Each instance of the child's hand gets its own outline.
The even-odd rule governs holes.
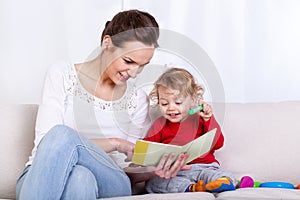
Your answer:
[[[200,100],[199,105],[202,104],[203,104],[203,109],[202,111],[198,113],[204,120],[204,121],[208,121],[211,117],[213,113],[212,112],[212,108],[210,104],[209,106],[209,104],[205,102]]]

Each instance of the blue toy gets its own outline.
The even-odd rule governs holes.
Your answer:
[[[294,185],[290,183],[284,182],[263,182],[265,183],[261,183],[260,186],[261,187],[276,188],[284,188],[291,189],[295,189]]]

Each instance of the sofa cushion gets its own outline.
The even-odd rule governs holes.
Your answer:
[[[0,156],[0,198],[9,198],[15,199],[15,190],[16,182],[23,170],[33,147],[34,135],[35,121],[38,105],[8,105],[6,106],[0,106],[0,113]]]
[[[293,189],[273,188],[241,188],[243,189],[238,189],[234,191],[229,191],[217,194],[216,197],[217,200],[284,200],[299,200],[300,198],[300,190]]]
[[[136,195],[124,197],[106,198],[108,200],[139,200],[137,199],[144,200],[215,200],[215,198],[213,194],[212,193],[202,192],[191,192],[187,193],[176,193],[158,194],[154,194]]]
[[[255,181],[262,182],[268,182],[275,181],[288,182],[294,184],[300,184],[299,168],[300,164],[300,150],[299,146],[300,136],[300,124],[299,120],[300,114],[300,101],[286,101],[275,103],[227,103],[225,109],[225,117],[223,126],[222,126],[225,137],[225,145],[221,150],[217,151],[216,156],[221,163],[221,168],[226,171],[230,171],[235,174],[238,179],[245,175],[251,176]]]

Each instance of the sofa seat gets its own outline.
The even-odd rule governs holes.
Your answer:
[[[220,200],[300,200],[300,190],[293,189],[275,188],[241,188],[234,191],[230,191],[214,194],[206,192],[184,193],[157,194],[152,194],[136,195],[128,197],[124,197],[106,198],[101,200],[168,200],[209,200],[215,200],[213,199]]]
[[[293,189],[275,188],[243,188],[233,191],[229,191],[220,193],[216,195],[216,199],[219,200],[300,200],[300,190]]]
[[[193,193],[177,193],[159,194],[150,194],[136,195],[125,197],[103,198],[100,199],[102,200],[215,200],[215,196],[213,194],[205,192],[195,192]]]
[[[225,109],[225,116],[217,116],[223,131],[225,138],[225,144],[223,148],[216,152],[216,156],[220,162],[222,170],[232,172],[239,179],[245,175],[250,176],[257,182],[279,181],[291,183],[295,185],[300,184],[300,150],[299,146],[300,136],[300,101],[287,101],[283,102],[257,103],[227,103],[224,105],[214,105],[214,111],[219,110],[218,106]],[[23,105],[4,105],[0,106],[0,195],[0,199],[16,199],[15,186],[18,178],[22,172],[30,154],[33,146],[35,121],[37,113],[38,105]],[[145,200],[186,199],[190,200],[199,199],[208,200],[212,199],[227,200],[280,200],[300,200],[300,190],[294,189],[266,188],[242,188],[234,191],[230,191],[214,194],[204,192],[192,193],[154,194],[135,195],[127,197],[107,198],[109,200],[115,200],[138,199]]]

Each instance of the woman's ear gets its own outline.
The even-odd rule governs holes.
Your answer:
[[[101,45],[102,49],[107,49],[112,46],[112,44],[111,37],[109,35],[105,35],[103,38],[102,43],[102,47]]]

